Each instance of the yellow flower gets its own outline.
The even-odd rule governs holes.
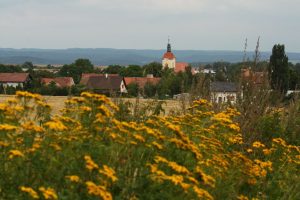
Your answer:
[[[98,169],[99,167],[92,159],[89,155],[85,155],[84,158],[86,162],[86,168],[90,171],[92,171],[94,169]]]
[[[264,148],[265,146],[265,145],[258,141],[256,141],[251,145],[255,148]]]
[[[102,105],[97,108],[101,111],[103,111],[101,113],[108,117],[111,117],[112,115],[111,111],[106,107],[106,106]]]
[[[81,110],[85,112],[89,112],[93,109],[91,107],[85,106],[81,106],[80,109]]]
[[[17,150],[10,150],[9,153],[9,159],[12,159],[14,157],[24,157],[24,155],[21,151]]]
[[[28,187],[22,186],[20,188],[21,191],[27,193],[34,199],[39,199],[39,197],[36,191],[35,192],[32,188]]]
[[[53,189],[49,187],[47,188],[43,187],[39,187],[39,191],[40,191],[42,192],[45,199],[56,199],[54,200],[58,199],[58,197],[54,189]]]
[[[9,146],[9,143],[1,141],[0,142],[0,147],[5,147]]]
[[[76,182],[77,184],[80,180],[80,178],[79,177],[75,175],[70,175],[72,176],[67,176],[65,177],[71,181],[72,182]]]
[[[163,148],[164,147],[155,141],[151,143],[153,144],[152,145],[156,147],[157,149],[162,150]]]
[[[247,197],[243,195],[240,195],[236,198],[239,200],[248,200],[248,197]]]
[[[144,137],[138,134],[133,134],[133,137],[137,140],[141,142],[145,142],[145,141]]]
[[[249,153],[252,153],[253,151],[253,150],[249,148],[250,149],[245,150]]]
[[[283,139],[279,138],[275,138],[272,140],[274,144],[275,143],[276,143],[280,145],[285,147],[286,146],[287,146],[285,141]]]
[[[268,155],[272,153],[271,149],[263,149],[263,151],[264,155]]]
[[[114,169],[111,168],[106,165],[103,165],[103,169],[99,169],[99,173],[100,173],[106,176],[112,180],[114,182],[118,180],[118,178],[116,176],[116,171],[115,173]]]
[[[104,200],[111,200],[113,199],[111,194],[106,190],[105,186],[96,185],[96,184],[90,181],[87,181],[86,184],[88,190],[88,194],[93,195],[100,197]]]
[[[14,131],[18,129],[16,128],[18,127],[14,126],[7,124],[0,124],[0,131]]]
[[[30,131],[39,132],[43,132],[44,130],[43,128],[34,124],[34,122],[30,121],[28,122],[27,122],[21,125],[23,129]]]
[[[207,191],[196,186],[193,186],[193,189],[194,191],[197,195],[199,199],[204,199],[202,198],[212,200],[214,199]]]
[[[44,126],[48,127],[50,130],[57,131],[63,131],[67,130],[67,128],[61,121],[55,120],[57,121],[50,121],[45,123]]]

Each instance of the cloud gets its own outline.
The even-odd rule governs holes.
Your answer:
[[[300,30],[298,23],[300,16],[298,9],[300,5],[299,0],[266,0],[262,1],[254,0],[172,0],[0,0],[0,26],[2,30],[0,44],[6,47],[41,47],[45,48],[88,47],[140,48],[163,48],[167,35],[171,35],[174,46],[178,49],[226,49],[241,50],[246,36],[253,45],[250,49],[254,49],[256,39],[260,35],[262,39],[262,49],[269,50],[274,43],[280,42],[284,43],[293,50],[300,51],[297,34]]]

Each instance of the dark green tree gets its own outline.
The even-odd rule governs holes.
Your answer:
[[[80,82],[80,80],[82,73],[90,73],[94,72],[94,69],[92,63],[87,59],[78,59],[72,64],[68,65],[64,65],[59,72],[59,76],[73,77],[73,79],[76,84]]]
[[[150,63],[146,65],[142,66],[144,67],[144,71],[145,75],[149,74],[153,74],[154,77],[161,77],[162,73],[162,64],[157,62],[154,62]]]
[[[127,67],[122,68],[119,74],[124,77],[142,77],[143,75],[143,71],[142,67],[141,67],[138,65],[130,65]]]
[[[21,67],[24,68],[28,68],[28,69],[32,68],[33,70],[34,66],[33,63],[28,61],[27,61],[23,63]]]
[[[109,65],[107,68],[102,71],[102,73],[113,74],[119,74],[124,67],[123,67],[119,65]]]
[[[134,96],[134,97],[138,96],[139,90],[139,88],[137,84],[135,83],[130,83],[132,84],[128,84],[127,87],[128,95],[130,96]]]
[[[147,82],[144,87],[144,95],[147,97],[151,97],[155,96],[157,89],[156,85],[152,84],[149,82]]]
[[[289,86],[289,73],[288,58],[286,54],[285,53],[285,45],[275,44],[272,50],[272,54],[270,57],[269,72],[269,76],[271,84],[272,89],[277,90],[283,93],[284,93],[288,90]]]
[[[3,73],[12,73],[19,72],[23,72],[21,67],[20,66],[10,65],[6,65],[0,64],[0,72]]]

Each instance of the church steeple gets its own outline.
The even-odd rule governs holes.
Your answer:
[[[168,36],[168,43],[167,48],[167,52],[171,52],[171,48],[170,39]]]

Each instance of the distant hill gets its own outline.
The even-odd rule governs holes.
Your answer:
[[[166,50],[145,50],[123,49],[111,49],[107,48],[87,49],[73,48],[75,49],[16,49],[0,48],[0,63],[5,64],[21,64],[28,60],[36,64],[69,64],[79,58],[87,58],[91,60],[94,65],[105,65],[116,64],[125,65],[132,64],[143,65],[155,61],[160,62],[163,54]],[[215,51],[193,50],[175,50],[174,53],[178,61],[183,61],[191,63],[210,63],[218,61],[235,62],[240,62],[243,58],[243,52],[235,51]],[[300,53],[287,53],[291,62],[300,62]],[[261,60],[268,60],[270,56],[271,52],[261,52]],[[249,60],[253,58],[253,54],[248,53]]]

